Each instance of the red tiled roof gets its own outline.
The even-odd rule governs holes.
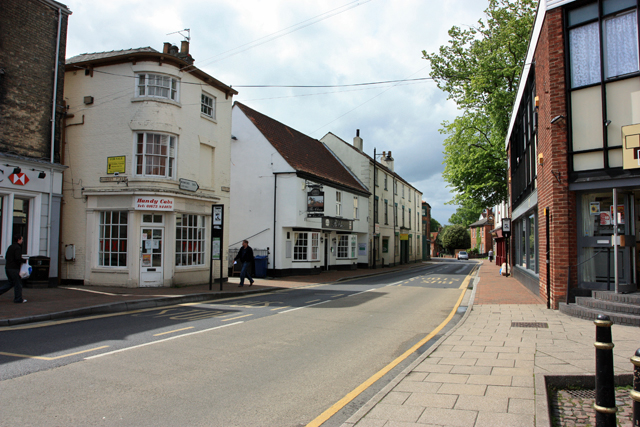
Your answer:
[[[254,110],[239,102],[234,103],[252,122],[271,144],[296,171],[326,181],[342,186],[360,193],[370,194],[368,190],[359,183],[354,177],[321,142],[306,135]]]

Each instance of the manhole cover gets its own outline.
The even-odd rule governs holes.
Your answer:
[[[533,328],[549,328],[548,323],[544,322],[512,322],[511,327]]]

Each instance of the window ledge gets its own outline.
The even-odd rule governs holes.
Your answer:
[[[99,267],[95,267],[91,268],[91,273],[100,273],[121,274],[128,274],[130,270],[126,267],[105,267],[101,266]]]
[[[143,97],[135,97],[131,99],[131,102],[146,102],[148,101],[164,103],[173,105],[177,107],[181,108],[182,105],[180,103],[167,98],[157,97],[153,97],[145,96]]]
[[[202,118],[212,122],[213,123],[217,124],[218,123],[215,117],[212,117],[207,115],[203,113],[200,113],[200,115]]]

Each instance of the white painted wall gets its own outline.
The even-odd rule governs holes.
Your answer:
[[[231,99],[225,99],[224,93],[168,63],[139,61],[135,64],[129,63],[98,67],[92,76],[84,74],[84,70],[66,72],[64,97],[74,117],[67,119],[64,164],[69,165],[63,186],[64,204],[63,208],[62,245],[72,244],[76,245],[76,261],[63,263],[61,274],[62,279],[77,279],[96,284],[96,280],[110,280],[96,270],[97,226],[94,211],[113,207],[104,195],[128,194],[131,202],[134,194],[165,194],[179,193],[179,177],[199,182],[200,190],[196,193],[174,196],[176,212],[195,213],[206,212],[210,220],[211,204],[229,204],[230,169]],[[135,135],[137,131],[166,132],[178,137],[174,179],[137,177],[135,167]],[[169,75],[180,79],[180,91],[179,102],[159,99],[137,98],[135,72],[148,72]],[[132,272],[125,281],[114,277],[126,274],[110,269],[116,275],[108,277],[125,286],[135,285],[138,266],[139,224],[130,221],[128,267]],[[126,156],[126,172],[119,175],[127,177],[129,183],[100,182],[100,177],[113,176],[107,174],[107,156]],[[216,118],[212,119],[200,114],[200,99],[202,91],[216,98]],[[194,267],[189,278],[183,271],[181,283],[208,280],[208,268]],[[174,266],[175,261],[172,257],[174,247],[166,237],[165,266]],[[174,277],[166,285],[176,283],[177,271],[170,268],[165,270],[165,280],[168,272]],[[168,218],[165,222],[165,236],[171,236],[169,228],[176,226]],[[93,96],[94,104],[86,105],[82,102],[85,96]],[[228,233],[228,215],[225,215],[225,229]],[[133,210],[132,202],[124,209]],[[228,234],[223,238],[228,243]],[[207,257],[210,250],[207,244]]]

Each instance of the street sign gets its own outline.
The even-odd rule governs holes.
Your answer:
[[[179,183],[179,188],[182,190],[196,192],[199,188],[199,184],[195,181],[182,178],[180,178]]]
[[[223,265],[224,261],[223,256],[223,235],[224,227],[223,223],[224,219],[224,205],[218,204],[216,205],[212,205],[212,219],[211,242],[210,279],[209,290],[212,290],[213,276],[213,260],[220,260],[220,291],[223,291]]]
[[[509,218],[502,218],[502,231],[504,236],[506,237],[510,236],[511,230],[511,219]]]

